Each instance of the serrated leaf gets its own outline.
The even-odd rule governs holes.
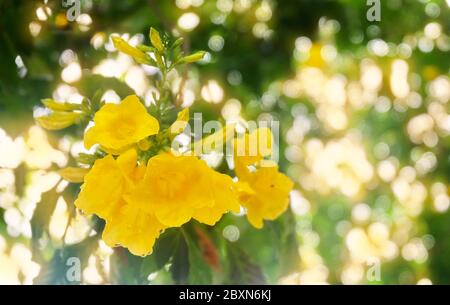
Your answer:
[[[51,216],[56,208],[57,201],[59,196],[54,188],[53,189],[41,195],[41,200],[37,204],[34,212],[30,222],[31,226],[32,234],[31,247],[33,258],[36,261],[40,263],[45,263],[45,259],[43,254],[40,248],[40,240],[43,236],[44,232],[48,231],[49,224]]]

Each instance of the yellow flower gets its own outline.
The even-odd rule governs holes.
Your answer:
[[[84,179],[84,183],[81,187],[81,191],[75,202],[76,206],[87,214],[96,214],[100,217],[105,219],[110,215],[112,210],[115,209],[122,195],[122,191],[125,184],[124,174],[118,166],[116,161],[110,154],[102,159],[96,160],[92,168]]]
[[[85,145],[88,149],[95,144],[99,144],[108,151],[118,152],[125,149],[131,145],[151,135],[159,133],[159,122],[154,117],[147,113],[146,109],[137,96],[131,95],[123,100],[120,104],[106,104],[95,114],[94,121],[95,125],[86,132],[84,140]]]
[[[211,225],[215,224],[223,214],[230,210],[238,212],[240,207],[235,194],[231,177],[217,172],[207,166],[205,162],[193,156],[175,156],[169,153],[164,153],[151,158],[148,162],[145,176],[143,180],[137,187],[131,196],[127,197],[127,201],[138,203],[143,210],[154,213],[157,219],[166,226],[177,227],[187,222],[192,218],[204,223]]]
[[[263,159],[271,154],[272,146],[272,135],[270,129],[266,128],[260,128],[235,140],[235,171],[239,181],[235,186],[237,192],[241,203],[247,210],[247,218],[252,225],[257,228],[262,228],[264,219],[269,220],[274,220],[287,209],[289,202],[289,193],[293,186],[292,181],[286,176],[278,172],[277,164]]]
[[[80,193],[75,203],[76,206],[87,214],[95,214],[102,218],[107,222],[103,233],[103,240],[111,247],[121,245],[128,248],[133,254],[142,256],[151,253],[152,248],[156,238],[164,227],[152,214],[139,208],[140,207],[132,203],[128,203],[124,200],[124,196],[133,191],[138,181],[141,181],[145,173],[145,166],[137,165],[137,154],[134,149],[130,149],[116,159],[109,155],[96,161],[93,167],[85,177]]]
[[[161,232],[165,227],[157,220],[155,216],[138,208],[133,204],[127,204],[122,201],[118,208],[114,210],[114,213],[106,220],[106,224],[103,233],[102,238],[108,246],[114,247],[120,245],[128,248],[130,252],[136,255],[143,256],[151,254],[155,241],[159,236]]]
[[[224,174],[220,174],[210,169],[205,174],[209,177],[209,181],[205,181],[203,191],[209,194],[211,203],[194,211],[193,218],[198,221],[212,226],[221,218],[223,214],[230,210],[236,213],[240,211],[240,206],[233,187],[234,183],[230,177]]]
[[[253,172],[248,172],[242,182],[247,184],[240,187],[238,191],[240,195],[241,203],[247,210],[247,218],[252,225],[257,228],[263,228],[263,219],[270,220],[274,220],[279,216],[287,209],[289,202],[289,193],[292,189],[293,185],[292,181],[286,176],[278,172],[278,167],[276,165],[268,167],[261,167]]]

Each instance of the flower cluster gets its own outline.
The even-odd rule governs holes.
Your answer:
[[[95,214],[107,221],[102,237],[109,246],[123,245],[136,255],[145,255],[151,252],[155,240],[164,229],[171,227],[178,227],[193,219],[212,226],[228,211],[239,212],[241,204],[246,208],[249,221],[257,228],[262,228],[263,219],[275,219],[287,208],[288,194],[292,187],[292,183],[284,174],[279,173],[275,164],[260,165],[268,151],[252,156],[244,151],[242,155],[236,150],[236,173],[239,180],[235,183],[230,176],[218,172],[209,167],[206,162],[193,155],[180,155],[164,150],[146,160],[138,158],[143,152],[137,143],[159,133],[159,121],[148,113],[137,96],[128,96],[119,104],[106,104],[95,114],[93,127],[87,130],[84,140],[87,148],[97,144],[109,154],[95,162],[86,176],[75,205],[88,214]],[[258,133],[270,133],[269,129],[258,129],[235,141],[249,141],[258,137]],[[256,170],[251,170],[248,166],[255,166]],[[249,143],[241,146],[249,147]]]
[[[164,126],[161,111],[167,101],[157,100],[158,109],[153,114],[136,95],[130,95],[117,104],[100,101],[86,102],[80,107],[72,109],[65,107],[66,116],[76,111],[77,120],[57,125],[59,116],[58,109],[60,104],[53,101],[45,105],[53,112],[47,117],[39,118],[38,122],[52,129],[59,129],[81,121],[94,121],[84,134],[84,147],[97,152],[87,159],[90,168],[66,168],[60,172],[65,179],[74,182],[83,182],[79,195],[75,202],[76,207],[88,215],[94,214],[105,220],[103,239],[109,246],[114,247],[119,245],[128,248],[131,253],[142,256],[150,254],[156,239],[166,228],[179,227],[193,219],[211,226],[217,223],[225,213],[231,211],[237,213],[244,207],[251,225],[261,229],[264,220],[273,220],[286,210],[293,183],[284,175],[278,172],[278,166],[265,158],[270,156],[271,149],[252,152],[249,148],[258,146],[251,143],[263,140],[271,145],[272,135],[268,128],[260,128],[234,139],[234,166],[235,178],[210,168],[205,161],[189,152],[182,154],[171,150],[170,143],[188,124],[189,109],[179,110],[176,120],[168,126]],[[174,65],[162,55],[166,47],[157,32],[151,30],[150,37],[153,47],[133,47],[119,37],[112,38],[116,48],[136,59],[139,63],[152,64],[154,60],[147,52],[152,52],[163,76]],[[202,52],[176,59],[173,62],[193,62],[203,57]],[[160,84],[159,90],[164,91],[164,84]]]

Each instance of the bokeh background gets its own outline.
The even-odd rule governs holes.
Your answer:
[[[100,87],[108,101],[116,101],[133,91],[149,103],[152,98],[154,69],[137,65],[130,57],[116,52],[108,36],[115,33],[135,44],[146,41],[150,25],[177,37],[185,37],[185,51],[207,50],[206,59],[171,76],[173,89],[183,88],[183,106],[203,112],[204,118],[279,120],[281,125],[280,168],[296,182],[289,211],[279,220],[259,231],[250,228],[243,217],[234,216],[220,223],[224,239],[241,246],[254,262],[259,264],[267,282],[289,284],[329,283],[358,284],[450,284],[450,214],[449,210],[450,150],[450,0],[381,0],[381,22],[368,22],[366,0],[209,0],[143,1],[81,0],[81,15],[69,22],[63,1],[0,0],[0,283],[57,283],[64,249],[83,258],[83,283],[135,282],[132,260],[127,270],[113,270],[113,251],[100,242],[87,239],[92,229],[89,220],[73,208],[78,187],[60,181],[55,171],[71,163],[76,155],[83,150],[79,130],[47,133],[34,124],[33,115],[40,112],[40,100],[49,96],[59,101],[81,102],[83,96],[92,96]],[[146,279],[155,283],[171,281],[163,271]],[[278,242],[291,244],[289,253],[276,252]],[[259,273],[248,267],[246,273]],[[47,192],[56,186],[56,192]]]

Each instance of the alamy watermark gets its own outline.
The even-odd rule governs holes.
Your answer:
[[[366,5],[369,6],[366,15],[367,20],[371,22],[377,21],[381,21],[381,0],[367,0]]]
[[[279,122],[275,120],[271,121],[261,121],[257,122],[253,121],[228,121],[224,124],[215,120],[203,122],[202,113],[194,113],[193,120],[193,126],[182,122],[178,122],[172,126],[172,132],[177,133],[183,131],[180,135],[175,138],[171,145],[172,151],[176,153],[181,153],[185,155],[194,155],[199,157],[212,153],[228,159],[234,156],[261,156],[268,157],[259,164],[262,166],[268,166],[279,161]]]
[[[381,280],[381,262],[379,258],[377,257],[369,257],[366,262],[368,268],[366,273],[366,277],[367,281],[372,282],[380,282]]]
[[[77,257],[69,257],[66,262],[66,267],[68,267],[66,271],[66,280],[69,282],[81,282],[81,276],[82,272],[81,267],[81,262],[79,258]]]
[[[75,21],[81,13],[81,0],[62,0],[62,6],[65,8],[67,8],[66,17],[68,21]]]

